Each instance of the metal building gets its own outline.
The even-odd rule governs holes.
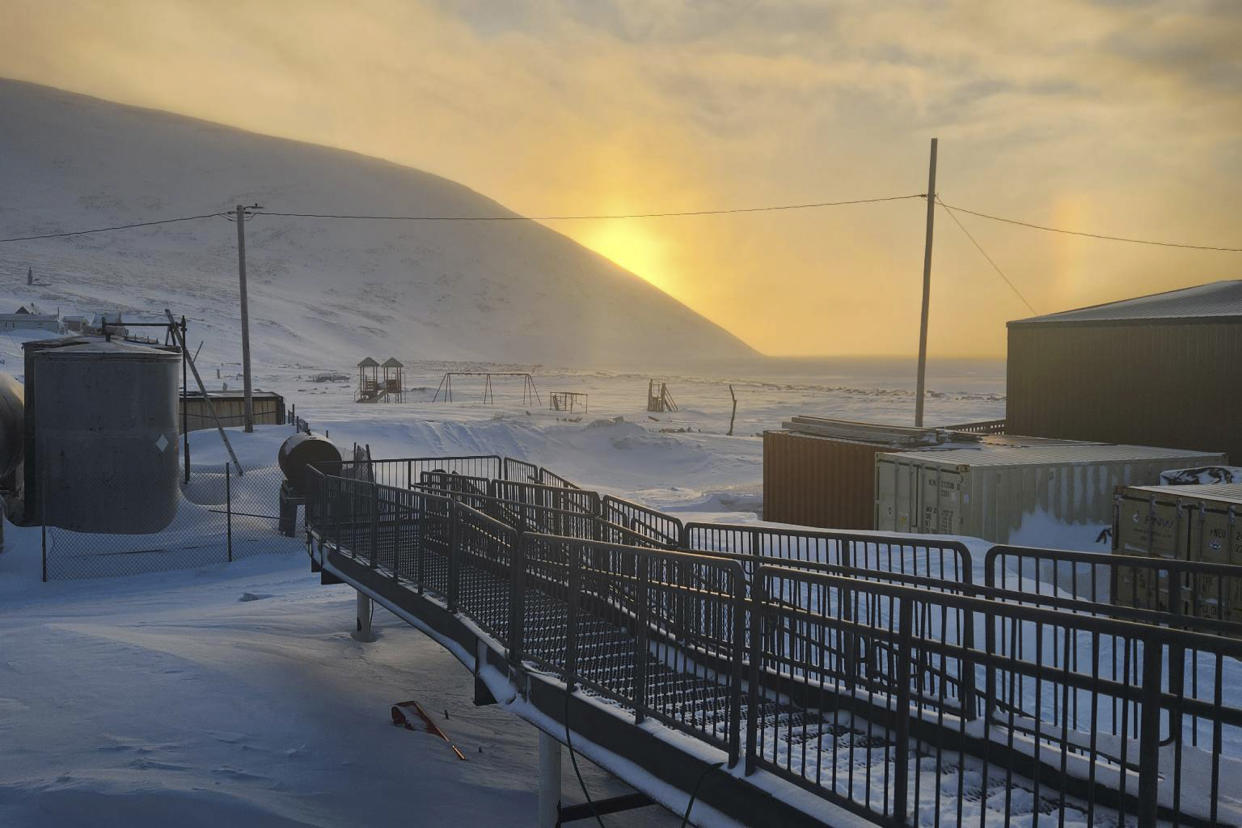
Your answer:
[[[1234,464],[1242,464],[1242,430],[1236,426],[1242,404],[1242,280],[1233,280],[1008,322],[1007,430],[1013,434],[1224,452]]]

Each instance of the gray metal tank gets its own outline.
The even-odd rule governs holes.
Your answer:
[[[179,500],[179,452],[177,407],[180,355],[175,351],[115,341],[91,341],[26,352],[35,379],[28,372],[28,429],[32,429],[36,492],[27,491],[27,499],[34,507],[26,516],[75,531],[136,534],[156,532],[166,527],[175,516]]]
[[[0,373],[0,481],[10,475],[22,461],[24,448],[24,386],[9,374]]]

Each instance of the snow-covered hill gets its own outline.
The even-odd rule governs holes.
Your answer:
[[[543,226],[532,222],[368,222],[259,217],[246,225],[252,324],[269,329],[258,362],[348,366],[365,354],[418,358],[537,362],[575,366],[660,364],[751,355],[744,343],[624,269]],[[238,203],[258,203],[273,211],[421,215],[513,215],[501,205],[449,180],[357,154],[259,135],[156,111],[134,108],[31,84],[0,79],[0,239],[226,210]],[[127,308],[147,312],[169,306],[191,318],[191,340],[205,339],[204,356],[221,360],[237,358],[236,228],[221,218],[103,234],[0,245],[0,297],[79,311]],[[34,267],[37,285],[26,288],[27,267]]]

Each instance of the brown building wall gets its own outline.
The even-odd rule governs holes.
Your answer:
[[[1242,428],[1238,428],[1242,404],[1242,322],[1205,322],[1171,323],[1146,320],[1142,323],[1013,325],[1008,328],[1007,395],[1007,431],[1012,434],[1226,452],[1232,463],[1242,464]]]
[[[874,529],[875,487],[875,453],[895,450],[890,446],[852,442],[781,431],[764,432],[763,469],[763,520],[837,529]]]
[[[264,396],[252,398],[252,412],[254,424],[285,424],[283,398]],[[244,398],[220,398],[212,397],[211,401],[216,415],[224,427],[244,426]],[[216,427],[216,422],[211,416],[201,397],[190,397],[185,401],[189,404],[186,409],[186,429],[192,431]],[[178,418],[178,425],[182,422],[179,407]],[[178,397],[179,406],[183,401]]]

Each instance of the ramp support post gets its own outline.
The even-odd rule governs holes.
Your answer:
[[[360,642],[371,642],[375,640],[371,623],[373,608],[373,603],[371,598],[358,589],[356,605],[356,627],[353,637]]]
[[[559,806],[561,795],[561,744],[554,738],[540,729],[538,740],[538,785],[538,815],[537,824],[539,828],[556,828],[560,820]]]

